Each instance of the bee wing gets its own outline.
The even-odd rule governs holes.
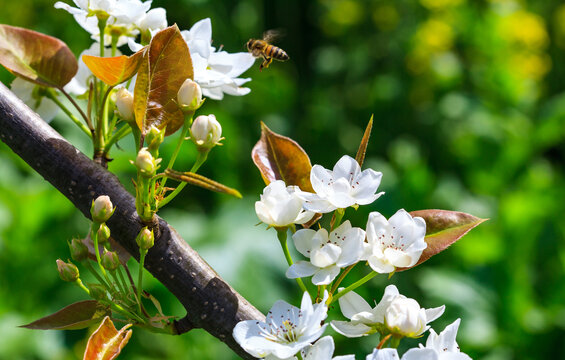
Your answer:
[[[272,29],[265,31],[263,34],[263,40],[269,43],[271,43],[285,36],[285,32],[286,33],[284,29]]]

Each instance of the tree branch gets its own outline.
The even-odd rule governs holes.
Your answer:
[[[142,226],[135,209],[135,201],[132,195],[126,191],[115,176],[91,160],[70,144],[7,89],[4,85],[0,84],[0,139],[72,202],[74,206],[90,219],[90,203],[100,195],[108,195],[117,209],[108,222],[113,238],[138,260],[139,252],[135,239]],[[240,356],[246,359],[254,359],[235,342],[232,336],[232,331],[237,322],[248,319],[265,319],[263,315],[224,281],[219,276],[179,235],[176,231],[162,219],[158,218],[160,234],[155,240],[155,246],[149,250],[145,262],[145,268],[167,288],[182,304],[187,311],[187,316],[176,323],[176,327],[179,334],[194,328],[202,328],[225,343]]]

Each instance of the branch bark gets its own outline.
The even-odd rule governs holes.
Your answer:
[[[139,261],[139,252],[135,239],[143,225],[137,215],[133,196],[125,190],[116,177],[75,148],[9,91],[4,85],[0,84],[0,139],[72,202],[74,206],[89,219],[91,202],[100,195],[108,195],[117,209],[107,224],[111,230],[113,238]],[[235,342],[231,332],[238,321],[250,319],[265,319],[263,315],[224,281],[179,235],[176,231],[162,219],[158,218],[160,235],[155,241],[155,246],[149,250],[145,262],[145,268],[167,288],[182,304],[188,315],[175,324],[179,334],[186,332],[193,328],[202,328],[225,343],[235,352],[244,359],[254,359]]]

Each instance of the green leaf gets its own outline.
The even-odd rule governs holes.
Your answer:
[[[305,151],[293,140],[287,137],[274,133],[263,123],[261,123],[262,131],[260,139],[254,147],[252,151],[252,159],[259,170],[263,179],[267,185],[271,182],[277,180],[283,180],[287,185],[294,185],[299,186],[302,191],[314,192],[310,180],[310,173],[312,166],[309,158]]]
[[[413,267],[418,265],[446,249],[452,244],[457,241],[471,230],[488,219],[482,219],[466,213],[453,211],[432,209],[434,210],[423,210],[410,212],[411,217],[420,217],[424,219],[426,223],[426,233],[425,240],[428,246],[423,252],[418,262]],[[403,271],[410,268],[400,268],[396,271]]]
[[[0,64],[13,74],[27,80],[43,86],[61,88],[67,84],[74,76],[78,69],[78,64],[76,59],[65,43],[58,39],[27,29],[5,25],[0,25]]]
[[[120,353],[123,348],[128,342],[132,334],[132,330],[127,329],[133,325],[131,324],[127,324],[118,332],[110,318],[107,315],[103,320],[98,329],[90,336],[84,355],[83,360],[111,360],[116,358]]]
[[[102,57],[87,55],[82,56],[83,61],[95,76],[110,86],[115,86],[128,80],[136,74],[141,63],[144,58],[145,48],[130,56],[106,57]]]
[[[108,309],[94,300],[87,300],[75,303],[68,306],[51,315],[42,318],[26,325],[22,325],[23,328],[42,330],[72,330],[86,328],[100,321],[100,319],[108,313]]]
[[[177,93],[184,81],[188,78],[193,79],[193,67],[188,47],[177,26],[173,25],[157,33],[153,38],[139,68],[134,94],[134,111],[137,124],[144,136],[153,124],[160,129],[166,127],[166,136],[173,134],[184,124],[184,115],[177,103]]]

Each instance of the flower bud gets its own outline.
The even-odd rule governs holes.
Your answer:
[[[152,230],[150,230],[146,227],[144,227],[140,232],[136,238],[137,245],[138,245],[140,249],[147,250],[154,246],[154,234]]]
[[[190,130],[191,139],[197,146],[199,151],[208,151],[215,146],[222,140],[221,135],[222,130],[221,126],[213,114],[208,116],[198,116],[194,121]]]
[[[66,263],[63,261],[59,259],[56,260],[58,271],[60,276],[63,281],[71,282],[75,282],[79,277],[79,271],[77,267],[73,264],[71,263]]]
[[[90,292],[90,296],[96,300],[106,300],[108,299],[106,290],[104,286],[100,284],[89,284],[88,287]]]
[[[102,265],[106,270],[113,271],[117,269],[120,264],[119,258],[116,252],[110,251],[106,251],[102,256],[101,261]]]
[[[116,105],[118,113],[125,121],[130,122],[134,120],[133,96],[127,89],[122,87],[118,91],[116,95]]]
[[[74,238],[69,244],[69,247],[72,259],[76,261],[80,261],[84,260],[88,258],[88,247],[79,239]]]
[[[193,112],[201,106],[203,101],[202,96],[202,91],[200,85],[191,79],[186,79],[178,91],[177,96],[178,103],[181,108],[183,112]]]
[[[98,239],[99,244],[103,244],[108,241],[109,237],[110,239],[111,232],[107,225],[105,224],[101,224],[100,228],[99,228],[97,233]]]
[[[91,208],[91,214],[93,222],[101,223],[106,222],[112,215],[115,209],[112,204],[108,195],[103,195],[96,198],[93,202]]]
[[[147,133],[145,141],[147,142],[148,146],[148,150],[153,154],[158,154],[157,150],[158,152],[159,147],[164,140],[165,136],[165,132],[166,128],[164,128],[160,130],[156,127],[152,125],[148,133]]]
[[[146,147],[143,147],[138,153],[135,163],[135,165],[142,175],[149,177],[155,175],[160,159],[155,159],[152,154],[148,151]]]

